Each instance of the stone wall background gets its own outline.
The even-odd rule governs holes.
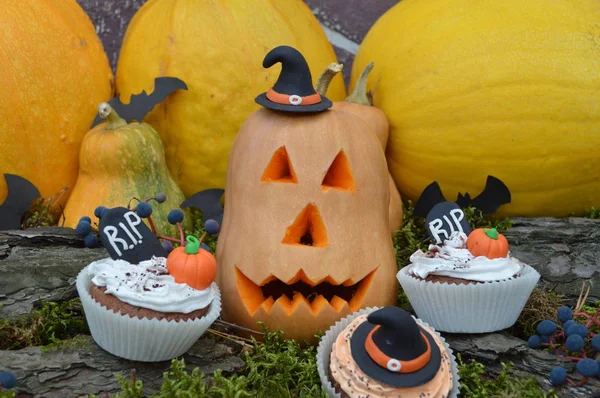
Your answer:
[[[317,17],[334,48],[338,57],[338,61],[345,65],[344,72],[346,83],[348,83],[353,58],[362,40],[375,21],[386,11],[400,0],[304,0]],[[77,0],[91,18],[102,41],[113,70],[115,69],[122,40],[129,22],[133,15],[147,0]]]

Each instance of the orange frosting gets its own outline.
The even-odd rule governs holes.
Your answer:
[[[453,386],[453,379],[451,367],[451,361],[442,342],[437,334],[432,335],[442,354],[440,368],[435,376],[428,383],[415,387],[395,387],[383,384],[365,375],[352,358],[350,347],[350,339],[353,333],[360,324],[366,321],[367,314],[358,316],[337,338],[330,355],[330,367],[332,377],[351,398],[362,398],[366,396],[377,397],[390,397],[417,398],[425,396],[429,398],[444,398],[448,396]]]

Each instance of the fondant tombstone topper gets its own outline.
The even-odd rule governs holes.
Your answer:
[[[463,232],[468,236],[470,234],[471,230],[464,213],[458,204],[450,202],[437,203],[428,214],[426,218],[426,227],[430,237],[435,244],[442,244],[444,239],[449,239],[451,234],[456,231]]]
[[[123,207],[119,207],[108,210],[101,218],[99,225],[99,232],[105,247],[113,260],[121,259],[134,264],[150,259],[154,256],[159,257],[167,257],[168,254],[148,227],[143,222],[141,218],[133,211]]]

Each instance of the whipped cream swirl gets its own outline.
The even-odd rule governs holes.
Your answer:
[[[100,287],[106,287],[105,294],[112,294],[120,300],[131,305],[162,312],[189,313],[206,307],[214,300],[215,292],[212,286],[203,290],[196,290],[184,283],[176,283],[173,277],[167,272],[166,263],[166,258],[160,257],[155,257],[135,265],[123,260],[114,260],[110,258],[102,259],[91,263],[88,268],[89,275],[93,277],[91,282]]]
[[[466,247],[467,235],[461,232],[457,231],[452,233],[449,239],[445,240],[442,246],[430,245],[426,253],[418,249],[410,258],[411,265],[408,272],[423,279],[431,274],[463,279],[472,281],[489,282],[507,279],[521,272],[523,265],[517,258],[510,257],[510,253],[504,258],[490,259],[484,256],[474,257]]]

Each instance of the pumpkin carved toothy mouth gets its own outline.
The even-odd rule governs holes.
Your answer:
[[[273,307],[278,305],[284,308],[289,315],[302,305],[308,306],[314,314],[321,312],[326,306],[330,306],[339,313],[345,308],[355,311],[359,309],[369,289],[377,269],[373,271],[356,283],[351,278],[341,283],[337,282],[330,277],[314,282],[307,277],[303,270],[299,271],[296,276],[286,283],[272,275],[259,284],[254,283],[236,267],[235,270],[238,290],[243,303],[250,315],[254,315],[259,308],[263,308],[268,314]]]

